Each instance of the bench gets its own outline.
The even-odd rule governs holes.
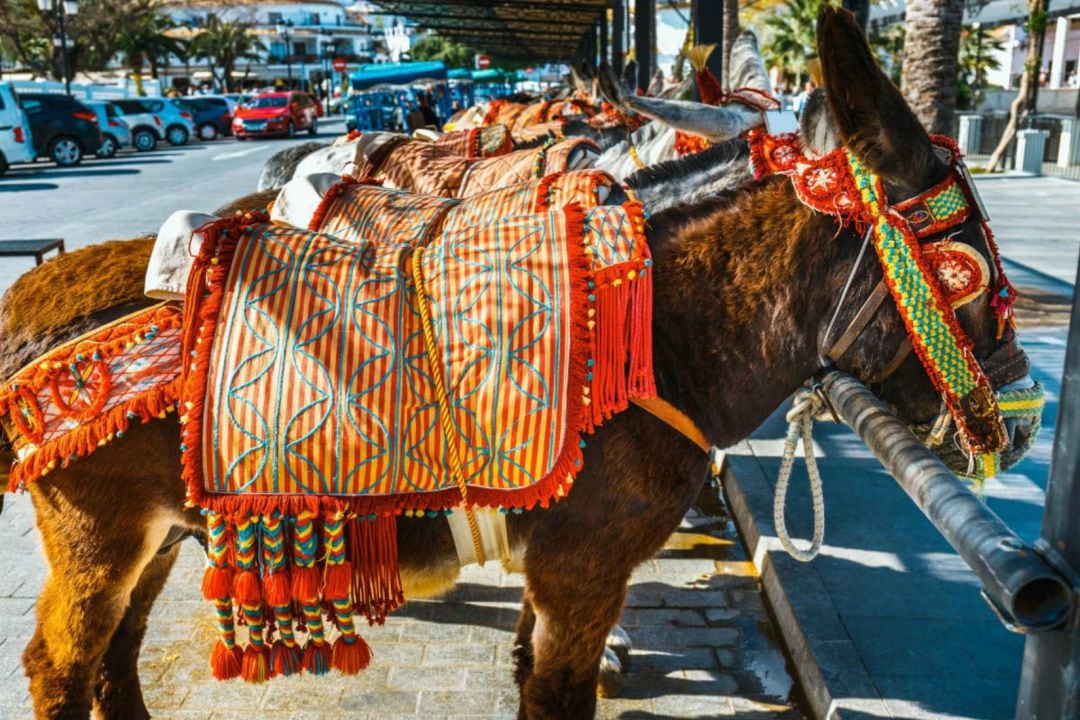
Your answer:
[[[45,254],[55,249],[58,254],[65,252],[64,240],[59,238],[49,238],[47,239],[32,239],[0,240],[0,257],[34,256],[37,265],[43,264]]]

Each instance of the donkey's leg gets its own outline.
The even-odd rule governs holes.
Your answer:
[[[86,719],[90,713],[94,686],[106,651],[125,614],[137,584],[166,537],[171,526],[187,522],[181,514],[183,487],[176,470],[179,436],[174,422],[158,422],[132,428],[123,440],[99,449],[95,454],[31,484],[31,492],[49,570],[38,604],[36,632],[23,655],[37,719]]]
[[[146,567],[131,594],[130,604],[110,642],[103,659],[95,693],[97,715],[104,720],[144,720],[150,717],[143,700],[137,665],[141,646],[153,604],[163,589],[178,556],[180,547],[179,542],[167,550],[156,554]]]
[[[515,645],[513,655],[515,663],[514,678],[519,690],[519,695],[524,696],[524,687],[533,670],[532,636],[536,619],[527,591],[523,594],[522,607],[516,629]],[[518,716],[519,720],[526,720],[525,705],[520,703]]]
[[[607,637],[621,615],[628,581],[634,568],[659,550],[696,498],[705,476],[704,457],[687,441],[672,440],[667,433],[657,432],[656,420],[633,408],[606,423],[603,433],[596,433],[586,448],[584,470],[567,497],[547,511],[514,516],[529,526],[525,557],[526,587],[535,620],[531,635],[532,671],[521,686],[522,715],[532,720],[544,718],[592,718],[595,712],[599,668]]]

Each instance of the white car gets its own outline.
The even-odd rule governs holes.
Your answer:
[[[132,145],[132,136],[130,128],[122,119],[120,111],[109,102],[93,100],[81,100],[82,104],[95,112],[102,135],[102,142],[96,154],[98,157],[105,158],[113,157],[121,147]]]
[[[0,82],[0,176],[5,173],[10,164],[34,161],[36,154],[33,144],[30,126],[25,112],[20,105],[13,86],[10,82]]]
[[[129,98],[111,101],[122,110],[132,129],[135,148],[141,150],[153,149],[140,144],[140,134],[137,126],[141,125],[154,131],[156,140],[164,139],[174,146],[183,145],[196,133],[192,115],[182,110],[167,98]]]

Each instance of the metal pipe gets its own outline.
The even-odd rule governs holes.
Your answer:
[[[1061,389],[1054,447],[1049,474],[1039,545],[1056,564],[1074,576],[1080,573],[1080,432],[1080,294],[1075,292]],[[1029,635],[1026,641],[1017,707],[1015,717],[1019,720],[1080,718],[1080,639],[1074,619],[1066,633],[1041,633]]]
[[[981,580],[986,595],[1006,616],[1003,620],[1026,630],[1047,629],[1058,625],[1070,611],[1074,598],[1072,589],[1050,565],[1017,535],[931,452],[886,405],[855,378],[836,370],[829,372],[822,381],[824,391],[836,412],[853,429],[936,528]]]
[[[624,63],[625,14],[625,0],[616,0],[612,8],[612,32],[611,65],[616,75],[621,77]]]

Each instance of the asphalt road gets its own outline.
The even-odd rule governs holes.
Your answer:
[[[161,142],[157,150],[141,154],[127,148],[111,160],[88,159],[78,167],[64,170],[44,161],[16,166],[0,179],[0,239],[63,238],[68,251],[107,240],[129,238],[155,231],[173,211],[184,209],[208,212],[237,197],[254,191],[265,159],[287,146],[316,139],[328,142],[345,131],[343,121],[322,121],[317,139],[302,133],[295,140],[275,139],[239,141],[229,138],[208,142],[193,142],[176,148]],[[33,266],[33,258],[0,258],[0,292]]]

